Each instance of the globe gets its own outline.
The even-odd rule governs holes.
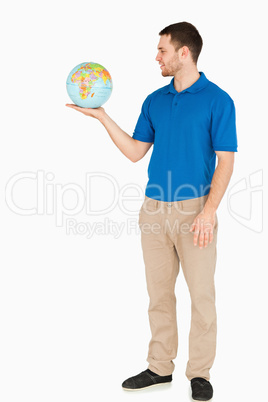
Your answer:
[[[103,105],[108,100],[111,95],[113,86],[112,83],[112,79],[110,74],[106,68],[99,64],[94,62],[84,62],[73,68],[67,77],[66,86],[68,94],[74,104],[81,107],[88,108],[97,108]]]

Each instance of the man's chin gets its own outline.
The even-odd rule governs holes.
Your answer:
[[[167,72],[163,71],[161,71],[162,76],[165,77],[167,77],[171,75]]]

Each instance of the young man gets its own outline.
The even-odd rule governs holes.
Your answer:
[[[216,259],[216,247],[218,224],[216,211],[224,194],[233,171],[234,154],[237,150],[234,103],[228,94],[207,79],[204,73],[198,71],[197,62],[203,43],[200,34],[191,23],[181,22],[167,27],[161,31],[156,60],[159,64],[163,76],[173,76],[170,84],[159,89],[148,96],[144,102],[133,136],[129,136],[106,114],[103,108],[93,109],[84,109],[71,105],[67,105],[89,116],[97,118],[105,127],[116,146],[133,162],[140,160],[154,143],[148,171],[149,180],[146,188],[145,199],[140,211],[139,220],[148,291],[150,299],[149,318],[152,335],[147,360],[149,364],[148,369],[124,381],[122,385],[125,390],[135,390],[172,381],[173,361],[177,354],[178,341],[176,315],[176,299],[174,291],[177,276],[181,264],[189,290],[191,299],[191,327],[189,337],[189,358],[186,370],[186,376],[191,382],[193,400],[211,400],[213,393],[209,371],[213,364],[216,350],[216,333],[217,329],[216,316],[214,278]],[[219,162],[215,170],[216,155]]]

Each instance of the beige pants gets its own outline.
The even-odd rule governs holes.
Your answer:
[[[149,346],[148,359],[149,369],[158,374],[163,376],[171,374],[174,370],[173,359],[177,356],[178,341],[176,307],[176,299],[174,291],[177,276],[181,265],[189,289],[191,300],[191,325],[189,337],[189,358],[186,370],[186,375],[189,380],[195,377],[202,377],[209,380],[210,375],[209,371],[213,364],[216,351],[216,343],[217,321],[216,315],[214,277],[216,261],[216,245],[218,224],[217,215],[214,230],[213,242],[203,249],[193,245],[193,233],[189,231],[194,219],[202,209],[208,196],[203,197],[170,203],[156,200],[146,197],[140,211],[139,222],[146,275],[147,287],[150,299],[149,310],[149,319],[152,336]]]

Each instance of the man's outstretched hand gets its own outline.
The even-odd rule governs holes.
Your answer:
[[[195,219],[192,225],[191,226],[190,232],[194,232],[194,237],[193,241],[195,246],[199,243],[199,248],[207,247],[209,243],[213,242],[213,231],[215,224],[215,213],[202,211]],[[198,242],[198,238],[199,236],[199,240]]]
[[[97,108],[83,108],[78,106],[74,104],[66,104],[66,106],[76,110],[84,114],[84,115],[99,119],[105,114],[105,112],[104,108],[101,107]]]

